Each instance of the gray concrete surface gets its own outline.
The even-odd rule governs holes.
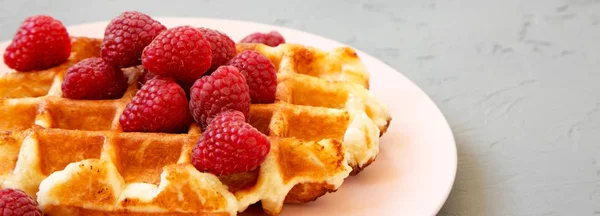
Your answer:
[[[600,0],[501,0],[406,0],[372,1],[321,1],[315,0],[293,1],[164,1],[160,4],[143,1],[2,1],[0,7],[0,40],[10,40],[15,29],[26,16],[45,12],[62,20],[68,25],[109,19],[125,10],[138,10],[157,16],[213,17],[246,20],[285,26],[306,31],[344,42],[384,60],[416,83],[430,95],[446,115],[454,131],[458,146],[459,166],[455,186],[446,204],[439,214],[444,216],[515,215],[600,215],[600,45]]]

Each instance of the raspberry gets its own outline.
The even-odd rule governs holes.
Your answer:
[[[273,63],[265,56],[259,52],[254,50],[246,50],[241,52],[233,58],[226,64],[229,65],[234,66],[240,70],[247,80],[247,85],[248,83],[252,103],[274,103],[277,84],[277,80],[276,71]]]
[[[119,120],[124,131],[131,132],[156,132],[175,133],[184,131],[188,127],[189,117],[188,104],[186,96],[182,88],[171,78],[160,78],[156,77],[146,82],[134,96],[121,115]]]
[[[230,110],[236,110],[242,112],[247,118],[250,108],[250,98],[248,86],[244,77],[235,66],[221,66],[209,76],[205,76],[197,80],[190,89],[190,110],[194,119],[200,124],[201,128],[205,128],[215,115],[223,111]]]
[[[142,63],[145,68],[157,75],[171,77],[177,80],[189,83],[193,83],[197,79],[201,77],[211,66],[211,57],[212,53],[210,44],[198,29],[188,26],[181,26],[165,30],[159,34],[144,50],[142,56]]]
[[[71,39],[65,27],[61,21],[57,20],[50,16],[46,15],[37,15],[26,18],[17,31],[12,41],[8,46],[4,54],[4,61],[7,66],[15,70],[24,72],[29,71],[47,69],[62,64],[69,58],[71,51]]]
[[[257,32],[253,33],[243,38],[240,42],[243,43],[260,43],[273,47],[275,47],[281,44],[285,43],[285,40],[281,34],[276,31],[272,31],[267,33]]]
[[[141,57],[143,49],[161,32],[167,28],[159,22],[147,15],[136,11],[127,11],[112,19],[105,29],[103,42],[101,46],[101,55],[103,59],[116,67],[124,68],[141,64]]]
[[[123,72],[120,68],[115,68],[110,65],[101,58],[95,57],[84,59],[68,68],[65,75],[61,88],[65,98],[76,99],[98,100],[107,99],[116,99],[122,97],[127,88],[127,80]]]
[[[236,48],[235,43],[230,37],[223,33],[214,29],[204,28],[200,27],[202,28],[198,28],[209,42],[210,42],[212,54],[212,59],[211,70],[214,70],[220,66],[226,63],[233,57],[236,55]]]
[[[244,172],[256,169],[265,159],[270,149],[270,142],[266,136],[250,125],[245,122],[244,114],[238,111],[232,110],[219,113],[209,125],[192,149],[192,163],[200,172],[208,172],[217,175],[226,175]]]
[[[38,208],[38,203],[32,198],[22,191],[17,189],[3,188],[5,189],[0,190],[0,216],[21,216],[25,215],[38,216],[44,215],[39,207]]]

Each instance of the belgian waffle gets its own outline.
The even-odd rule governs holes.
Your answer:
[[[101,39],[74,36],[72,54],[67,62],[49,70],[30,72],[0,72],[0,151],[0,186],[21,189],[38,201],[41,209],[48,215],[235,215],[246,210],[251,204],[260,203],[267,214],[278,215],[285,203],[302,203],[312,201],[327,193],[336,191],[347,177],[354,175],[374,161],[379,151],[379,137],[385,133],[391,119],[386,107],[369,93],[369,75],[353,49],[345,47],[327,51],[296,44],[284,44],[274,47],[258,44],[237,44],[237,50],[255,49],[268,57],[277,68],[277,101],[272,104],[252,104],[248,122],[268,136],[271,142],[271,150],[259,168],[253,171],[226,176],[218,176],[197,171],[190,162],[190,150],[202,132],[198,125],[192,124],[186,134],[123,132],[118,120],[120,113],[139,88],[138,79],[143,71],[139,66],[124,69],[129,83],[128,89],[122,98],[114,100],[72,100],[61,97],[61,83],[67,68],[82,59],[99,56]]]

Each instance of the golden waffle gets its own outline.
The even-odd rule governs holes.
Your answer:
[[[378,153],[379,138],[386,130],[391,118],[386,108],[372,96],[368,89],[369,75],[354,51],[349,48],[340,48],[329,52],[294,44],[283,44],[275,48],[259,44],[237,44],[238,50],[254,49],[268,57],[276,65],[278,83],[275,104],[251,104],[249,123],[267,135],[271,142],[271,151],[258,170],[227,176],[218,176],[197,171],[190,163],[191,148],[202,133],[195,123],[185,134],[126,132],[121,131],[118,119],[125,106],[139,88],[137,81],[141,74],[139,67],[125,68],[129,84],[128,90],[120,100],[73,100],[62,98],[60,86],[66,69],[71,65],[85,58],[99,56],[101,39],[78,37],[73,39],[73,52],[68,62],[49,70],[24,73],[8,72],[0,75],[0,151],[0,186],[21,189],[36,199],[46,215],[234,215],[259,202],[267,214],[275,215],[280,213],[284,203],[301,203],[314,200],[328,192],[336,191],[348,176],[355,174],[375,160]]]

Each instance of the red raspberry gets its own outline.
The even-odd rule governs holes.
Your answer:
[[[230,37],[223,33],[217,30],[206,28],[198,28],[209,42],[210,42],[211,46],[212,56],[212,64],[210,69],[213,70],[226,63],[233,57],[236,55],[236,46],[234,41]]]
[[[202,128],[205,128],[215,115],[223,111],[231,109],[239,111],[247,117],[250,109],[250,98],[248,86],[244,77],[235,66],[221,66],[209,76],[204,76],[196,81],[191,88],[190,98],[190,108],[193,118],[199,123]]]
[[[19,28],[12,41],[8,46],[4,54],[4,61],[7,66],[18,71],[24,71],[42,70],[54,67],[63,63],[69,58],[71,51],[71,39],[65,27],[61,21],[57,20],[50,16],[46,15],[37,15],[26,18]]]
[[[135,95],[125,109],[119,119],[121,125],[124,131],[131,132],[157,132],[174,133],[181,132],[187,129],[189,117],[188,104],[186,96],[182,88],[171,78],[153,78],[145,83]]]
[[[265,56],[259,52],[254,50],[246,50],[241,52],[233,58],[226,64],[229,65],[234,66],[240,70],[247,80],[247,85],[248,83],[252,103],[274,103],[277,84],[277,78],[274,64]]]
[[[210,44],[198,29],[188,26],[181,26],[166,30],[159,34],[144,50],[142,56],[142,63],[144,67],[156,75],[172,77],[179,81],[188,83],[192,83],[203,75],[211,67],[211,57],[212,53]]]
[[[104,39],[101,48],[101,55],[103,59],[116,67],[124,68],[141,64],[141,57],[143,49],[161,32],[167,28],[159,22],[147,15],[136,11],[127,11],[114,18],[107,26],[104,33]]]
[[[249,124],[245,122],[244,114],[238,111],[232,110],[219,113],[209,125],[192,149],[192,163],[200,172],[208,172],[217,175],[226,175],[250,171],[257,168],[265,159],[270,149],[270,142],[267,137]]]
[[[127,80],[123,72],[120,68],[115,68],[110,65],[101,58],[95,57],[84,59],[68,68],[65,75],[61,88],[65,98],[76,99],[98,100],[107,99],[116,99],[122,97],[127,88]]]
[[[44,215],[38,206],[37,202],[22,191],[17,189],[3,188],[5,189],[0,190],[0,216],[21,216],[25,215],[38,216]]]
[[[258,32],[250,34],[243,38],[240,42],[243,43],[260,43],[273,47],[275,47],[281,44],[285,43],[285,40],[281,34],[276,31],[272,31],[267,33]]]

